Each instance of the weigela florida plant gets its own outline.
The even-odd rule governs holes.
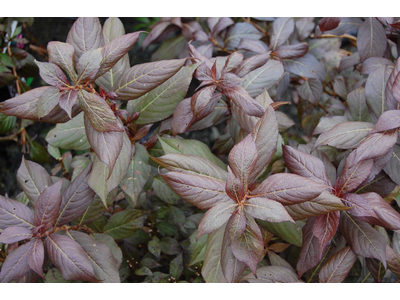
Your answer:
[[[148,282],[304,282],[371,281],[390,281],[400,274],[399,230],[400,218],[396,202],[400,189],[398,131],[400,127],[397,48],[398,22],[397,18],[322,18],[315,27],[314,18],[223,18],[161,18],[142,42],[142,48],[161,41],[162,45],[153,55],[154,62],[130,66],[127,52],[139,40],[140,32],[126,34],[118,18],[107,19],[102,28],[98,18],[79,18],[70,30],[66,43],[52,42],[48,44],[49,62],[37,62],[42,79],[51,86],[36,88],[5,102],[0,112],[21,118],[58,124],[47,134],[48,152],[60,162],[52,171],[53,176],[63,170],[63,178],[51,176],[38,164],[23,159],[16,178],[25,193],[16,200],[0,196],[0,243],[8,244],[8,253],[1,268],[0,281],[37,281],[39,276],[48,281],[67,280],[101,282],[141,281]],[[185,139],[187,133],[217,126],[225,132],[215,139],[214,149],[217,157],[200,141]],[[85,151],[79,154],[67,152],[62,155],[59,149]],[[288,116],[297,115],[297,126]],[[22,203],[25,196],[29,201],[28,207]]]

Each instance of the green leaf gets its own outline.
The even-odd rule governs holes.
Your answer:
[[[170,273],[174,279],[175,278],[177,280],[179,279],[182,273],[183,269],[183,259],[182,254],[180,254],[170,262]]]
[[[169,211],[167,214],[167,219],[169,222],[170,223],[174,225],[181,226],[185,223],[185,215],[183,211],[178,208],[173,206]]]
[[[222,271],[221,260],[221,251],[225,228],[227,226],[222,226],[222,227],[208,235],[204,259],[204,264],[201,272],[204,279],[207,283],[226,283],[227,281]]]
[[[115,239],[122,239],[127,238],[134,234],[136,231],[142,227],[147,216],[147,213],[139,210],[128,209],[117,213],[111,216],[108,222],[104,228],[104,233],[108,234]]]
[[[51,268],[47,273],[45,277],[45,283],[66,283],[70,281],[65,280],[62,276],[60,272],[57,268]]]
[[[258,220],[258,223],[265,229],[269,232],[273,233],[273,234],[278,236],[290,243],[299,247],[301,247],[302,243],[302,228],[306,222],[300,221],[296,221],[296,225],[290,222],[272,223],[264,221]]]
[[[135,153],[131,161],[130,161],[128,170],[124,178],[120,184],[120,186],[124,193],[129,204],[133,207],[137,207],[139,198],[139,196],[147,182],[151,177],[151,167],[148,162],[149,162],[149,158],[145,147],[137,142],[135,145]]]
[[[158,258],[160,258],[161,248],[161,243],[159,238],[155,236],[153,236],[152,240],[148,242],[148,250],[154,255]]]
[[[177,204],[180,198],[171,188],[170,186],[166,184],[164,180],[158,175],[154,178],[153,182],[152,187],[156,195],[163,201],[168,204],[175,205]]]
[[[57,124],[55,128],[49,131],[46,137],[47,142],[54,147],[65,149],[81,150],[85,150],[90,148],[90,144],[88,142],[85,131],[84,120],[84,113],[82,112],[75,117],[69,121],[65,123],[61,123]]]
[[[204,261],[206,248],[207,238],[208,240],[208,234],[203,235],[196,240],[197,232],[197,230],[195,230],[189,239],[190,239],[191,244],[190,248],[191,252],[191,259],[189,264],[187,265],[191,266],[196,264],[199,262]]]
[[[50,157],[46,149],[36,141],[31,141],[33,142],[29,143],[30,148],[30,152],[29,152],[31,159],[39,163],[46,163],[50,162]]]
[[[135,124],[148,124],[163,120],[172,115],[178,103],[185,98],[188,89],[194,72],[198,65],[199,64],[193,64],[193,65],[182,68],[179,72],[162,84],[149,92],[140,99],[134,110],[140,112],[140,115]]]
[[[161,239],[161,251],[166,254],[170,255],[174,255],[182,252],[182,251],[178,243],[174,238],[168,237],[164,237],[162,238]]]
[[[183,139],[177,138],[168,138],[164,136],[159,138],[159,140],[166,155],[167,154],[176,153],[200,156],[209,160],[225,170],[227,170],[226,164],[225,164],[211,152],[208,146],[201,142],[196,140]]]
[[[15,127],[17,119],[17,117],[13,116],[8,116],[1,113],[0,114],[0,134],[4,134],[9,132],[10,131]]]

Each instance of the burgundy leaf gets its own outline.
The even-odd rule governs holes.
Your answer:
[[[34,221],[35,226],[43,226],[40,230],[41,234],[45,232],[53,226],[58,214],[61,203],[61,193],[60,191],[64,180],[60,180],[52,185],[44,189],[37,201],[35,206]]]
[[[8,255],[5,260],[2,266],[0,274],[0,283],[6,283],[14,281],[19,279],[25,275],[30,269],[28,261],[29,254],[33,246],[33,241],[24,244],[20,246]]]
[[[90,259],[80,245],[69,237],[57,234],[51,234],[46,239],[45,243],[48,255],[53,263],[59,270],[63,278],[67,280],[79,280],[97,282]]]
[[[329,130],[322,133],[318,138],[314,145],[314,149],[321,145],[327,145],[335,147],[341,149],[351,149],[356,148],[373,129],[373,124],[366,122],[344,122],[334,126]]]
[[[247,191],[249,181],[248,180],[253,169],[257,162],[258,158],[257,148],[255,143],[251,134],[249,134],[238,144],[230,151],[229,158],[229,163],[232,171],[238,179],[242,182],[244,190]]]
[[[270,105],[266,110],[263,116],[255,125],[251,133],[257,148],[258,158],[257,164],[254,167],[249,179],[249,183],[252,183],[271,160],[275,154],[278,138],[278,124],[275,112],[273,108]]]
[[[102,61],[100,63],[100,68],[95,76],[97,77],[101,76],[113,67],[132,47],[135,44],[139,37],[139,35],[142,31],[140,32],[135,32],[124,35],[116,38],[111,41],[101,48]]]
[[[313,235],[313,226],[315,222],[316,217],[312,217],[307,220],[306,225],[302,228],[303,236],[303,242],[301,248],[300,253],[297,264],[297,269],[299,278],[301,278],[306,271],[316,266],[321,260],[322,256],[326,250],[320,251],[318,247],[319,241],[317,237]]]
[[[391,230],[400,230],[400,214],[388,203],[379,195],[376,193],[365,193],[359,195],[363,197],[363,198],[367,200],[375,212],[378,219],[384,224],[380,225]]]
[[[101,49],[97,49],[89,51],[82,54],[78,61],[76,65],[77,71],[78,71],[77,84],[82,84],[82,83],[94,81],[98,77],[97,72],[99,71],[101,60],[102,62],[102,56]]]
[[[113,256],[111,249],[106,244],[96,240],[87,234],[81,232],[75,231],[71,231],[70,233],[73,238],[84,250],[87,254],[91,261],[93,267],[94,273],[97,279],[105,283],[120,283],[120,278],[117,264]]]
[[[285,43],[292,33],[294,29],[294,23],[293,18],[285,17],[280,17],[282,18],[278,18],[273,22],[271,32],[270,48],[274,51],[279,46]]]
[[[34,217],[33,213],[27,206],[20,202],[12,199],[6,198],[0,195],[0,229],[6,230],[6,228],[14,226],[27,228],[29,229],[35,226],[33,224]]]
[[[319,283],[341,283],[345,279],[347,275],[350,271],[357,259],[357,255],[352,251],[348,246],[338,252],[329,259],[321,268],[319,275]]]
[[[160,36],[163,31],[171,24],[169,21],[165,21],[159,20],[161,21],[157,22],[143,41],[142,44],[142,48],[143,50],[147,48],[148,44],[149,45]]]
[[[27,160],[23,157],[19,168],[17,174],[17,179],[19,184],[33,205],[35,205],[38,198],[45,188],[52,185],[52,180],[50,176],[44,168],[40,165],[34,162]]]
[[[172,189],[182,198],[189,203],[202,209],[208,209],[219,203],[226,202],[233,203],[233,200],[225,193],[225,182],[221,180],[217,180],[213,178],[208,178],[204,176],[186,174],[181,172],[169,172],[165,174],[160,175]]]
[[[0,235],[0,243],[6,244],[10,244],[26,239],[30,239],[32,236],[32,231],[33,230],[22,227],[16,227],[12,226],[14,227],[8,227],[3,230]]]
[[[397,142],[398,134],[397,130],[390,130],[384,132],[378,133],[374,133],[370,135],[359,145],[355,151],[356,153],[356,160],[361,161],[361,160],[374,159],[379,157],[387,153],[394,145]]]
[[[62,95],[60,91],[57,87],[50,87],[45,91],[44,91],[40,97],[40,98],[37,105],[37,114],[40,122],[45,116],[47,116],[56,106],[57,108],[61,95]]]
[[[318,24],[322,32],[328,31],[337,28],[342,18],[340,17],[325,17],[321,19]]]
[[[296,75],[308,78],[315,78],[325,82],[325,72],[318,60],[311,54],[307,53],[303,57],[290,59],[284,59],[283,62],[286,70]]]
[[[75,51],[73,46],[67,43],[55,41],[48,43],[47,49],[49,54],[49,62],[53,63],[57,65],[65,71],[72,81],[76,82],[77,75],[74,68],[74,57]]]
[[[237,76],[242,77],[246,76],[246,75],[255,70],[265,65],[268,61],[270,57],[271,52],[270,51],[268,52],[262,53],[258,55],[251,56],[250,58],[244,59],[234,72]]]
[[[233,87],[239,84],[245,80],[232,73],[226,73],[222,75],[219,80],[218,86],[225,87]]]
[[[330,187],[325,184],[318,183],[314,181],[295,174],[281,173],[283,174],[275,174],[270,176],[261,183],[251,194],[255,197],[263,197],[277,201],[284,205],[289,205],[304,202],[316,197],[324,191]]]
[[[193,113],[191,105],[191,98],[186,98],[180,102],[176,107],[174,111],[170,126],[171,124],[172,135],[176,136],[178,134],[184,133],[188,131],[194,123],[196,120],[196,118]]]
[[[111,109],[108,105],[103,98],[98,95],[83,90],[78,91],[79,103],[81,107],[85,112],[85,116],[89,119],[90,123],[95,130],[102,132],[116,131],[123,132],[123,130],[118,124],[117,119]]]
[[[253,99],[245,89],[240,86],[235,86],[233,87],[224,87],[222,90],[223,93],[241,109],[243,110],[243,112],[249,115],[258,117],[262,117],[265,110],[260,104]]]
[[[283,205],[278,202],[269,199],[263,198],[251,198],[245,202],[245,211],[254,218],[276,223],[288,221],[295,223],[286,210]]]
[[[249,267],[253,274],[256,274],[256,268],[264,253],[264,245],[262,236],[260,228],[252,217],[247,215],[246,217],[247,219],[245,231],[241,237],[236,240],[231,241],[231,248],[232,252],[236,258],[240,261],[244,263]]]
[[[329,179],[324,165],[322,161],[318,158],[314,156],[295,149],[289,146],[282,145],[283,153],[283,157],[285,161],[286,166],[290,171],[290,172],[313,180],[322,184],[331,184]]]
[[[86,134],[90,145],[101,161],[105,163],[108,167],[108,174],[107,179],[111,174],[113,170],[116,161],[121,151],[123,143],[123,132],[112,131],[108,132],[100,132],[93,128],[89,118],[85,114],[84,119]]]
[[[385,112],[380,116],[371,133],[383,132],[387,130],[394,129],[400,127],[400,111],[398,110],[390,110]]]
[[[279,55],[281,59],[296,58],[302,57],[303,56],[308,52],[309,46],[305,43],[298,43],[300,44],[286,45],[282,45],[277,48],[275,52],[275,53]]]
[[[43,278],[44,278],[43,272],[44,254],[44,248],[42,240],[39,238],[35,238],[37,239],[33,240],[33,245],[31,250],[29,254],[28,261],[30,268]]]
[[[243,183],[239,178],[235,176],[231,170],[231,169],[228,165],[228,175],[226,179],[226,192],[229,197],[239,203],[244,199],[245,193]]]
[[[385,51],[387,42],[386,34],[384,28],[376,18],[368,17],[363,23],[360,27],[357,36],[357,46],[361,61],[365,61],[367,58],[374,57],[382,57]]]
[[[369,258],[375,258],[379,260],[383,263],[386,269],[386,241],[384,237],[379,232],[374,229],[368,224],[359,220],[355,217],[351,216],[347,213],[343,212],[341,216],[340,223],[340,230],[345,239],[348,244],[356,254]]]
[[[228,282],[238,282],[243,272],[247,266],[242,262],[237,259],[232,252],[230,245],[231,241],[229,236],[230,234],[230,230],[225,229],[222,243],[221,256],[221,261],[220,259],[222,271],[225,277]],[[232,223],[233,218],[238,215],[233,215],[229,221],[226,228],[232,228],[230,224]],[[246,224],[246,219],[244,213],[240,217],[244,218]]]
[[[225,29],[231,25],[235,24],[231,18],[227,17],[221,17],[217,23],[212,28],[210,27],[211,30],[213,35],[218,35],[221,31]],[[209,17],[208,19],[210,19]]]
[[[343,193],[347,193],[352,191],[356,188],[367,178],[373,167],[373,160],[369,159],[361,161],[357,159],[357,152],[353,151],[347,158],[344,166],[343,171],[338,181],[337,180],[337,185],[338,195]]]
[[[64,92],[60,95],[59,102],[59,106],[67,113],[70,118],[72,118],[72,109],[75,104],[77,101],[78,96],[78,92],[75,90],[69,90]]]
[[[213,64],[210,59],[206,57],[202,54],[193,46],[192,46],[190,42],[188,44],[188,48],[190,57],[195,58],[196,58],[202,62],[203,62],[204,69],[208,69],[207,68],[210,70]]]
[[[66,42],[70,44],[74,47],[75,51],[74,56],[76,63],[82,55],[82,54],[88,51],[96,49],[102,46],[104,42],[102,32],[101,25],[98,18],[90,18],[86,17],[84,18],[80,17],[82,18],[78,18],[72,26],[68,34]]]
[[[57,219],[55,223],[56,227],[57,226],[63,225],[73,220],[83,214],[93,201],[95,194],[93,190],[89,186],[87,181],[93,164],[89,164],[72,182],[62,193],[62,199]]]
[[[337,210],[336,212],[332,212],[327,214],[316,217],[316,219],[312,229],[313,235],[317,237],[319,241],[318,242],[318,247],[319,253],[322,253],[323,249],[328,245],[335,234],[339,225],[340,214]]]
[[[135,65],[120,76],[114,87],[114,92],[117,93],[120,100],[129,100],[138,98],[157,87],[177,73],[184,65],[187,59],[180,59],[178,60],[167,60]]]
[[[206,116],[210,113],[211,113],[214,108],[216,104],[216,101],[211,101],[212,96],[216,88],[216,85],[212,85],[204,88],[195,93],[191,98],[191,108],[194,116],[198,118],[201,118]],[[215,99],[218,100],[218,98]]]
[[[244,232],[245,234],[247,220],[246,215],[242,207],[239,207],[237,211],[236,210],[229,219],[226,227],[226,231],[228,231],[229,235],[229,246],[234,242],[243,236]]]
[[[48,62],[40,62],[35,60],[35,63],[38,65],[41,78],[47,83],[53,86],[58,87],[65,87],[69,86],[68,80],[66,76],[62,70],[55,64]]]
[[[358,194],[348,193],[350,194],[343,194],[341,198],[342,201],[346,206],[351,207],[348,211],[351,215],[355,216],[361,220],[366,222],[375,224],[378,220],[378,218],[373,208],[370,204],[365,198]]]
[[[231,200],[214,205],[204,216],[199,224],[197,238],[204,234],[210,233],[216,230],[226,223],[231,216],[239,205]]]
[[[50,87],[46,86],[44,87],[40,87],[26,92],[21,95],[15,97],[7,100],[3,102],[4,104],[0,110],[0,112],[6,115],[10,115],[25,119],[34,120],[38,120],[37,105],[41,95]]]
[[[227,73],[230,72],[236,68],[242,63],[243,59],[243,54],[242,54],[239,52],[235,52],[230,55],[229,55],[221,72],[221,74]]]

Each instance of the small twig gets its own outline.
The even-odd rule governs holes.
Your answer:
[[[244,17],[241,17],[243,21],[252,25],[255,27],[265,35],[268,35],[268,32],[263,28],[257,24],[251,21],[251,20]]]
[[[231,54],[234,52],[232,51],[227,49],[221,45],[213,38],[210,39],[210,40],[214,45],[218,47],[223,51],[228,53]]]

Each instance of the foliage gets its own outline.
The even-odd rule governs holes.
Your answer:
[[[0,110],[3,115],[56,124],[46,137],[48,153],[58,161],[50,175],[41,165],[23,158],[16,178],[23,191],[16,200],[0,195],[0,241],[3,245],[0,282],[64,282],[71,281],[118,282],[394,282],[400,275],[399,165],[400,91],[397,42],[400,27],[397,18],[224,18],[161,18],[152,25],[150,33],[142,40],[142,32],[126,33],[119,18],[108,18],[102,26],[98,18],[79,18],[72,27],[65,43],[56,41],[48,44],[49,62],[36,62],[42,79],[49,85],[30,90],[4,102]],[[138,40],[144,49],[158,45],[151,62],[130,66],[128,52]],[[207,144],[190,138],[193,132],[208,129],[219,132],[212,152]]]

